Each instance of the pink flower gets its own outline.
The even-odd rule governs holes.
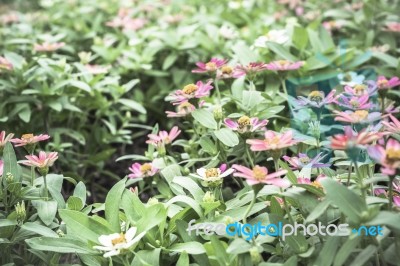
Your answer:
[[[158,169],[154,167],[152,163],[145,163],[141,165],[140,163],[133,163],[129,169],[131,172],[132,173],[127,176],[130,178],[142,178],[154,176],[158,171]]]
[[[283,149],[294,145],[297,144],[297,141],[293,139],[293,132],[290,130],[282,134],[269,130],[265,132],[265,138],[264,140],[254,139],[247,139],[246,143],[251,145],[250,149],[253,151],[277,150]]]
[[[193,112],[196,108],[195,106],[190,103],[186,101],[181,103],[177,106],[177,112],[166,111],[167,117],[184,117]]]
[[[146,141],[146,143],[151,144],[155,146],[166,145],[172,143],[181,132],[177,126],[174,126],[169,133],[166,131],[161,131],[157,134],[159,135],[153,134],[148,134],[149,140]]]
[[[30,145],[35,144],[38,142],[46,140],[50,138],[50,136],[46,134],[41,134],[37,136],[35,136],[32,134],[24,134],[20,139],[17,138],[13,139],[12,139],[9,141],[17,145],[14,146],[16,147]]]
[[[219,69],[217,70],[217,74],[216,78],[221,80],[222,79],[229,79],[238,78],[239,76],[235,75],[238,73],[235,73],[234,68],[230,67],[232,66],[224,65]]]
[[[368,148],[368,153],[370,157],[379,163],[384,167],[381,169],[382,173],[389,175],[394,175],[397,169],[400,169],[400,144],[397,140],[389,139],[385,147],[378,145],[373,146]]]
[[[328,31],[330,32],[334,30],[338,30],[339,29],[343,26],[342,23],[339,22],[334,20],[330,20],[332,21],[326,21],[322,23],[323,27]]]
[[[0,134],[0,150],[2,150],[7,142],[8,142],[13,138],[14,134],[11,133],[6,136],[6,132],[5,131],[1,131]]]
[[[308,98],[301,96],[298,97],[297,103],[302,106],[307,106],[317,108],[325,107],[328,104],[332,103],[336,101],[336,97],[335,96],[336,90],[332,90],[326,97],[323,91],[312,91],[308,96]]]
[[[311,179],[307,178],[300,177],[296,179],[298,184],[302,184],[311,185],[319,189],[323,189],[322,185],[321,185],[320,181],[326,178],[326,176],[322,174],[315,179],[315,181],[311,181]]]
[[[365,123],[369,124],[381,118],[381,113],[379,112],[374,112],[370,113],[366,110],[362,110],[350,111],[350,110],[342,112],[335,110],[334,113],[336,114],[335,121],[348,122],[346,123],[357,124],[365,124]]]
[[[9,13],[11,14],[7,14],[0,16],[0,20],[2,23],[3,24],[9,24],[14,23],[19,21],[19,18],[17,14],[15,13]]]
[[[182,90],[178,90],[174,92],[171,96],[172,100],[170,101],[174,104],[180,104],[194,98],[200,98],[204,97],[209,96],[211,88],[212,90],[213,88],[214,87],[210,85],[212,81],[210,81],[205,84],[204,85],[202,81],[199,81],[195,84],[189,84],[185,86]]]
[[[367,109],[371,109],[373,106],[373,104],[369,102],[369,95],[365,94],[361,96],[354,96],[348,97],[343,94],[341,94],[338,99],[337,101],[338,105],[344,107],[348,109],[354,110]]]
[[[39,151],[39,156],[33,155],[28,155],[24,157],[29,160],[24,160],[19,163],[21,163],[27,166],[35,167],[40,168],[46,168],[51,167],[58,158],[58,154],[57,152],[53,152],[47,153],[43,151]]]
[[[237,131],[240,133],[253,132],[257,130],[262,129],[268,124],[268,120],[260,120],[256,117],[250,118],[247,116],[242,116],[236,121],[234,121],[228,118],[224,120],[225,125],[233,130]]]
[[[392,22],[387,24],[385,29],[384,29],[385,31],[396,32],[400,32],[400,23],[396,22]]]
[[[312,159],[307,156],[307,154],[301,153],[298,154],[300,155],[291,157],[285,155],[283,158],[286,161],[290,164],[292,169],[301,169],[305,167],[317,168],[326,167],[330,166],[330,164],[325,164],[321,163],[321,160],[323,160],[325,156],[322,156],[322,153],[320,153]]]
[[[35,44],[34,49],[35,51],[40,52],[52,52],[57,50],[65,46],[65,43],[63,42],[57,43],[51,43],[45,42],[41,44]]]
[[[393,203],[398,207],[400,207],[400,186],[399,181],[400,180],[397,179],[393,180]],[[377,188],[375,189],[374,190],[374,194],[377,196],[383,196],[384,198],[388,198],[389,196],[389,192],[382,188]]]
[[[304,65],[304,62],[302,61],[293,62],[286,60],[281,60],[277,61],[274,61],[268,64],[265,65],[266,69],[276,71],[285,71],[294,70],[298,69]]]
[[[13,66],[11,62],[5,58],[0,56],[0,74],[2,70],[6,70],[9,71],[13,70]]]
[[[246,75],[250,75],[248,76],[252,77],[259,72],[267,69],[265,63],[257,62],[252,62],[246,65],[237,65],[234,70],[233,77],[237,78]]]
[[[0,176],[4,175],[3,174],[3,171],[4,163],[1,159],[0,162]]]
[[[400,85],[400,79],[397,77],[393,77],[389,80],[387,79],[383,76],[379,76],[377,80],[377,85],[379,90],[385,89],[389,89]]]
[[[208,62],[207,63],[201,62],[197,62],[196,64],[198,68],[192,70],[192,73],[208,73],[217,71],[220,68],[226,64],[227,60],[223,59],[213,58]]]
[[[370,96],[376,93],[377,89],[377,84],[373,81],[366,81],[365,84],[357,84],[353,86],[346,86],[344,87],[345,93],[349,94],[351,96],[361,96],[366,94]]]
[[[391,120],[390,122],[386,121],[383,121],[382,123],[385,127],[387,131],[392,132],[390,133],[400,134],[400,122],[397,118],[390,114],[389,115],[389,116]]]
[[[378,132],[370,132],[363,130],[358,133],[354,132],[350,126],[345,126],[344,129],[345,134],[338,134],[333,136],[331,140],[331,148],[335,150],[346,150],[350,148],[356,147],[361,148],[372,143],[373,142],[378,140],[383,137],[386,133]]]
[[[277,178],[284,175],[288,172],[285,170],[280,170],[274,173],[268,173],[268,168],[257,165],[252,169],[236,164],[231,167],[238,171],[233,174],[236,177],[241,177],[246,179],[246,181],[249,185],[264,184],[269,184],[274,185],[280,187],[289,187],[290,183],[287,179]]]
[[[101,74],[105,74],[109,72],[110,66],[93,65],[87,64],[86,63],[85,67],[88,72],[93,75]]]

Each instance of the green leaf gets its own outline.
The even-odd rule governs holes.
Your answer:
[[[194,119],[198,122],[203,126],[210,129],[217,129],[217,122],[216,122],[212,113],[204,109],[197,109],[191,113]]]
[[[268,48],[280,57],[279,59],[284,59],[292,61],[297,61],[297,58],[291,54],[289,50],[281,45],[277,43],[271,42],[267,42],[267,44]]]
[[[133,100],[127,99],[119,99],[118,102],[140,113],[145,114],[146,114],[147,111],[146,110],[141,104]]]
[[[121,229],[119,215],[119,209],[122,196],[125,189],[126,178],[124,178],[111,188],[111,189],[107,195],[105,203],[105,215],[106,219],[111,225],[112,229],[116,232],[120,232]]]
[[[176,266],[189,266],[189,257],[187,252],[183,251],[180,256],[177,262]]]
[[[60,253],[69,253],[90,254],[99,254],[95,250],[88,247],[86,243],[78,240],[67,238],[61,238],[41,237],[38,237],[25,240],[28,245],[32,248],[37,250],[50,251]]]
[[[180,243],[172,245],[169,249],[170,251],[177,252],[182,253],[180,252],[185,252],[189,254],[202,254],[206,252],[206,251],[202,244],[201,244],[197,242],[191,241],[192,242]]]
[[[283,169],[288,171],[286,175],[291,183],[293,184],[297,184],[297,178],[296,176],[288,165],[284,162],[280,160],[279,159],[279,164]]]
[[[329,200],[324,200],[316,206],[308,216],[305,221],[305,223],[309,223],[317,219],[324,213],[331,203]]]
[[[162,70],[166,70],[172,66],[178,58],[178,54],[176,53],[172,53],[168,55],[164,61],[162,66]]]
[[[251,247],[252,247],[250,243],[242,238],[236,238],[231,242],[226,251],[228,253],[236,255],[245,253],[249,251]]]
[[[89,93],[92,91],[91,87],[86,83],[81,81],[75,80],[70,80],[69,83],[72,87],[76,87],[77,88],[85,91]]]
[[[131,264],[132,265],[151,266],[156,266],[160,265],[159,261],[160,257],[160,253],[161,249],[159,248],[157,248],[153,250],[141,250],[138,252],[137,252],[135,257]]]
[[[377,246],[370,244],[360,252],[356,258],[349,264],[347,265],[356,266],[365,266],[367,261],[373,256],[376,254]]]
[[[400,234],[400,222],[399,224],[400,218],[400,213],[395,213],[387,211],[380,211],[373,219],[366,223],[366,225],[379,225],[383,226],[384,225],[388,227],[392,230],[396,231]]]
[[[67,201],[67,208],[71,210],[76,210],[78,211],[82,209],[83,208],[83,204],[81,199],[77,197],[74,196],[70,196]]]
[[[139,232],[142,232],[147,231],[153,228],[154,227],[158,226],[160,230],[160,234],[162,234],[163,233],[160,224],[164,223],[166,221],[167,217],[167,211],[163,204],[159,203],[146,208],[146,210],[144,216],[138,221],[137,226]]]
[[[49,228],[41,225],[37,223],[33,222],[26,222],[20,227],[23,229],[33,232],[42,236],[51,237],[58,237],[57,233],[56,233]]]
[[[242,108],[248,112],[254,108],[256,106],[263,101],[263,96],[262,98],[261,92],[257,91],[243,91],[242,94],[241,105],[242,103]]]
[[[169,200],[166,204],[168,206],[174,203],[179,202],[189,206],[195,211],[196,211],[199,216],[199,217],[203,217],[202,210],[198,202],[189,197],[185,195],[178,195]]]
[[[337,253],[337,249],[339,248],[340,240],[341,242],[341,237],[335,236],[329,236],[324,244],[324,245],[317,259],[314,264],[315,265],[319,265],[330,266],[333,262]]]
[[[207,136],[203,136],[202,138],[201,136],[199,143],[203,150],[208,153],[208,154],[213,155],[217,154],[218,151],[215,145],[212,140],[208,137]]]
[[[113,231],[110,226],[104,224],[96,220],[92,217],[90,217],[83,213],[78,211],[69,210],[63,209],[65,210],[59,210],[59,214],[61,218],[65,223],[67,227],[67,231],[68,235],[73,235],[80,239],[85,240],[89,240],[96,243],[98,242],[98,236],[108,234],[119,232],[120,231]]]
[[[346,260],[347,260],[352,253],[356,251],[356,248],[360,242],[362,238],[358,236],[354,237],[355,236],[350,236],[347,240],[340,248],[336,255],[335,254],[334,266],[340,266],[345,265]]]
[[[37,209],[38,213],[39,216],[43,223],[48,226],[52,223],[57,213],[57,202],[53,200],[47,200],[49,201],[41,200],[32,200],[32,205]]]
[[[367,212],[367,207],[365,201],[358,195],[354,192],[349,189],[336,181],[329,179],[325,179],[321,181],[321,182],[326,192],[326,197],[335,205],[339,208],[341,212],[345,214],[353,223],[357,223],[361,222],[361,217],[363,212]]]
[[[307,46],[308,42],[308,35],[306,29],[300,26],[295,26],[293,31],[292,40],[295,46],[300,50],[302,50]]]
[[[10,142],[7,142],[4,147],[3,154],[3,164],[4,162],[3,169],[3,176],[6,177],[6,176],[9,172],[14,178],[13,182],[20,182],[21,180],[21,172],[19,167],[17,161],[13,146]],[[2,178],[3,184],[7,187],[7,183],[6,179],[7,178]]]
[[[189,191],[193,196],[196,201],[201,202],[204,196],[204,192],[203,191],[195,181],[188,177],[182,176],[177,176],[173,178],[172,182],[177,184],[181,186],[183,188]]]
[[[225,145],[229,147],[233,147],[239,144],[239,139],[237,135],[231,129],[225,128],[224,128],[214,131],[215,136]]]
[[[75,187],[73,194],[73,196],[77,197],[81,199],[83,204],[87,203],[86,202],[86,187],[84,183],[80,181]]]

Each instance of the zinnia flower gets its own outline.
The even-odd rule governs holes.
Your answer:
[[[370,113],[366,110],[359,110],[353,111],[349,110],[342,112],[335,110],[334,113],[336,114],[335,121],[348,122],[346,123],[357,124],[369,124],[381,118],[381,113],[379,112],[374,112]]]
[[[240,133],[253,132],[257,130],[261,129],[267,125],[268,124],[268,120],[260,120],[256,117],[250,118],[247,116],[241,116],[237,121],[233,121],[233,120],[228,118],[224,120],[224,124],[231,129],[239,132]]]
[[[392,22],[387,24],[385,29],[384,29],[385,31],[396,32],[400,32],[400,23],[396,22]]]
[[[195,84],[189,84],[185,86],[182,90],[178,90],[174,92],[175,93],[171,95],[172,100],[170,101],[174,104],[180,104],[194,98],[200,98],[204,97],[209,96],[211,88],[212,90],[213,88],[214,87],[210,85],[212,81],[210,81],[205,84],[204,85],[202,81],[199,81]]]
[[[355,86],[359,84],[362,84],[365,79],[365,76],[363,75],[359,75],[355,72],[349,72],[342,74],[341,72],[338,76],[338,80],[339,79],[341,85],[349,86],[351,87]]]
[[[366,94],[370,96],[374,95],[377,91],[377,86],[375,82],[373,81],[366,81],[365,84],[357,84],[353,86],[345,86],[344,88],[345,92],[351,96],[359,96],[366,95]]]
[[[393,183],[393,199],[392,199],[395,206],[400,207],[400,185],[398,179],[394,179],[392,185]],[[384,198],[388,198],[389,196],[389,195],[388,191],[382,188],[377,188],[375,189],[374,190],[374,194],[377,196],[383,196]]]
[[[23,165],[39,168],[42,174],[43,171],[47,172],[49,167],[53,166],[54,162],[58,159],[58,154],[57,152],[53,152],[47,153],[43,151],[39,151],[39,156],[33,155],[28,155],[24,157],[28,160],[24,160],[19,163],[25,164]]]
[[[221,68],[217,70],[217,74],[216,78],[219,79],[231,79],[240,77],[241,76],[236,74],[234,68],[230,67],[232,66],[225,65],[221,67]]]
[[[385,89],[389,89],[400,85],[400,79],[397,77],[393,77],[389,80],[387,79],[383,76],[379,76],[377,80],[377,85],[379,90]]]
[[[294,70],[298,69],[304,65],[304,62],[302,61],[293,62],[286,60],[277,60],[279,61],[274,61],[270,63],[266,64],[266,66],[265,66],[268,70],[279,71],[285,71]]]
[[[9,141],[17,145],[14,146],[16,147],[30,145],[36,144],[38,142],[46,140],[50,138],[50,136],[46,134],[41,134],[37,136],[35,136],[32,134],[23,134],[20,139],[17,138],[13,139],[12,139]]]
[[[11,140],[13,138],[14,134],[11,133],[6,136],[6,132],[5,131],[1,131],[0,134],[0,151],[4,148],[5,144]]]
[[[246,179],[246,182],[250,185],[254,185],[262,183],[263,184],[267,184],[274,185],[280,187],[286,187],[290,186],[290,182],[288,180],[280,178],[279,177],[284,175],[288,172],[285,170],[280,170],[273,173],[269,173],[268,168],[257,165],[252,169],[247,168],[247,167],[235,164],[231,167],[238,171],[233,174],[236,177],[241,177]]]
[[[370,109],[373,107],[373,104],[369,102],[369,95],[367,94],[360,96],[352,96],[348,97],[343,94],[341,94],[337,99],[336,103],[340,106],[344,107],[351,110]]]
[[[196,177],[202,179],[202,184],[207,187],[210,186],[218,186],[222,183],[222,179],[227,176],[228,176],[234,172],[233,168],[227,169],[227,168],[226,164],[222,164],[219,168],[208,168],[210,169],[203,168],[197,169],[197,175],[193,175]]]
[[[263,71],[267,69],[265,63],[257,62],[252,62],[246,65],[240,65],[240,64],[235,67],[233,75],[236,78],[246,75],[250,77],[251,78],[253,78],[258,72]]]
[[[56,43],[58,42],[54,43],[45,42],[41,44],[35,44],[34,49],[35,51],[40,52],[52,52],[57,50],[65,46],[65,44],[64,42]]]
[[[93,65],[87,64],[86,63],[85,67],[88,72],[93,75],[104,74],[108,73],[110,66]]]
[[[212,58],[209,62],[205,63],[203,62],[197,62],[196,64],[198,68],[192,70],[192,73],[211,73],[216,71],[224,65],[226,64],[227,60],[225,59]]]
[[[397,169],[400,169],[400,144],[397,140],[389,139],[385,147],[378,145],[373,146],[368,148],[368,153],[370,157],[379,163],[384,167],[381,169],[382,173],[389,175],[395,175]]]
[[[109,257],[113,256],[118,255],[122,252],[129,249],[135,244],[139,242],[141,238],[145,235],[145,231],[135,236],[137,232],[137,227],[132,227],[125,233],[116,233],[108,235],[102,235],[98,238],[98,242],[102,245],[100,246],[94,246],[93,248],[98,250],[105,251],[103,257]]]
[[[127,176],[130,178],[142,178],[154,176],[158,171],[158,169],[154,167],[152,163],[145,163],[141,165],[140,163],[133,163],[129,169],[131,172],[132,173]]]
[[[289,37],[286,30],[284,29],[282,30],[270,30],[266,35],[258,37],[255,41],[255,42],[254,46],[264,48],[268,47],[267,46],[267,42],[274,42],[280,44],[284,44],[288,42],[290,38]]]
[[[146,143],[154,145],[154,146],[165,145],[172,143],[177,137],[181,132],[177,126],[174,126],[169,133],[166,131],[161,131],[157,134],[159,135],[154,134],[150,134],[148,135],[149,139],[146,142]]]
[[[397,118],[390,114],[389,115],[389,116],[391,120],[390,122],[388,121],[383,121],[382,123],[385,127],[387,131],[392,132],[390,133],[400,134],[400,122]]]
[[[250,149],[253,151],[278,150],[280,150],[294,145],[297,144],[297,141],[293,139],[293,133],[291,130],[287,131],[286,132],[281,134],[270,130],[269,130],[265,132],[265,138],[264,140],[256,139],[247,139],[246,143],[251,145]]]
[[[302,106],[307,106],[316,108],[320,108],[325,106],[330,103],[335,102],[335,96],[336,90],[332,90],[326,97],[323,91],[313,91],[309,94],[307,98],[302,96],[298,97],[297,103]]]
[[[353,148],[363,148],[367,145],[371,144],[373,142],[378,140],[383,137],[386,133],[378,132],[370,132],[364,129],[358,133],[354,131],[350,126],[344,126],[344,134],[338,134],[333,136],[331,140],[331,148],[335,150],[347,150]]]
[[[286,161],[292,166],[292,169],[297,169],[295,170],[301,169],[306,167],[315,168],[327,167],[331,165],[329,164],[325,164],[321,163],[321,159],[322,161],[326,155],[322,156],[322,153],[320,153],[312,159],[307,156],[307,154],[301,153],[298,154],[300,155],[291,157],[285,155],[283,158]]]
[[[6,70],[9,71],[13,70],[13,66],[11,62],[5,58],[0,56],[0,73],[2,70]]]
[[[167,111],[166,110],[167,117],[184,117],[193,112],[196,108],[195,106],[188,102],[181,102],[177,107],[177,112]]]

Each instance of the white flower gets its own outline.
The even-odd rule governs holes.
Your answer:
[[[227,176],[233,173],[234,171],[234,169],[228,169],[225,171],[221,171],[221,169],[219,168],[211,168],[209,169],[201,168],[196,170],[197,173],[201,178],[202,179],[207,182],[213,182],[220,181],[222,178]]]
[[[102,256],[107,257],[115,256],[120,254],[122,250],[128,249],[135,244],[140,241],[140,239],[145,235],[145,231],[141,233],[135,237],[137,231],[137,227],[132,227],[125,233],[116,233],[108,235],[101,235],[98,240],[102,246],[95,246],[92,248],[107,252]]]
[[[219,33],[223,38],[228,39],[233,39],[238,37],[238,32],[231,26],[227,25],[223,25],[219,30]]]
[[[261,36],[255,40],[255,42],[254,46],[259,47],[265,48],[267,46],[266,43],[269,42],[274,42],[279,44],[283,44],[289,41],[289,37],[285,29],[282,30],[273,30],[269,31],[266,35],[262,36]]]

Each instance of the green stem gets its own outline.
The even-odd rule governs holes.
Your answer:
[[[218,84],[218,80],[216,79],[215,78],[214,83],[217,94],[218,103],[220,104],[221,102],[221,96]]]
[[[293,225],[294,221],[290,213],[289,205],[288,204],[285,196],[282,196],[283,201],[284,205],[285,212],[287,213],[289,220]],[[278,159],[274,158],[274,163],[275,171],[278,171],[279,167],[279,156]],[[281,192],[283,192],[282,188],[281,187]]]
[[[365,190],[363,186],[362,178],[361,178],[359,169],[357,160],[354,161],[354,165],[356,172],[357,180],[361,190],[363,198],[365,199],[366,195],[365,194]]]
[[[350,162],[349,171],[348,172],[347,187],[350,185],[350,182],[352,170],[352,162]]]
[[[247,218],[251,210],[255,203],[257,195],[257,193],[254,189],[253,191],[254,195],[252,200],[246,211],[244,215],[243,222],[245,225],[247,222]]]
[[[251,167],[254,168],[254,164],[253,157],[252,159],[249,149],[249,147],[246,143],[245,145],[246,153],[250,163]]]
[[[47,183],[46,174],[44,174],[43,177],[45,189],[45,196],[47,202],[49,198],[48,195],[48,188]]]
[[[393,202],[393,182],[394,176],[390,176],[389,184],[388,188],[389,192],[388,197],[389,197],[388,201],[389,199],[389,211],[392,210]]]
[[[32,165],[31,167],[31,186],[33,186],[35,177],[35,169]]]

